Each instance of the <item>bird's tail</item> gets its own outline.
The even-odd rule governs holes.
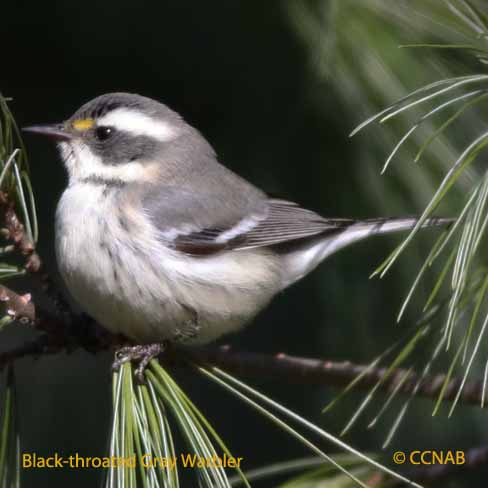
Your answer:
[[[356,242],[372,236],[410,230],[418,223],[418,217],[405,217],[403,218],[392,218],[372,219],[361,221],[354,221],[346,227],[304,242],[288,252],[283,257],[286,262],[286,273],[284,287],[288,286],[308,273],[326,258],[347,246]],[[425,220],[421,227],[443,227],[452,223],[454,219],[433,217]]]

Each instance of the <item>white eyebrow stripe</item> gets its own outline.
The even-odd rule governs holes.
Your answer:
[[[97,122],[97,126],[111,126],[118,130],[125,131],[135,135],[141,135],[159,139],[161,141],[168,141],[174,139],[177,135],[177,130],[167,122],[154,119],[138,111],[124,108],[118,108],[101,117]]]

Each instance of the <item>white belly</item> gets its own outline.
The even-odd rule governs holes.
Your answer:
[[[56,253],[60,271],[70,292],[85,311],[112,332],[123,334],[139,342],[151,342],[176,339],[197,332],[188,342],[204,343],[237,329],[247,322],[265,305],[280,288],[282,283],[279,258],[265,251],[250,251],[228,252],[206,257],[195,257],[183,255],[163,246],[156,238],[154,229],[147,219],[141,220],[142,213],[136,213],[116,204],[113,196],[104,195],[104,186],[80,184],[68,187],[59,203],[56,218]]]

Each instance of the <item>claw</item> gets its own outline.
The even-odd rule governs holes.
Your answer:
[[[123,347],[116,351],[112,369],[116,371],[125,363],[130,361],[138,363],[137,367],[135,371],[135,375],[139,383],[145,383],[144,373],[150,361],[161,354],[165,349],[165,344],[161,343],[155,343],[153,344],[130,346]]]

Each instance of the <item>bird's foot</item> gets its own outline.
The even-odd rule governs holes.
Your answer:
[[[115,354],[115,359],[112,366],[112,370],[116,371],[125,363],[130,361],[137,363],[137,367],[135,371],[135,377],[141,384],[145,382],[144,373],[150,361],[161,354],[166,348],[165,343],[153,343],[155,344],[150,344],[130,346],[123,347],[117,350]]]

